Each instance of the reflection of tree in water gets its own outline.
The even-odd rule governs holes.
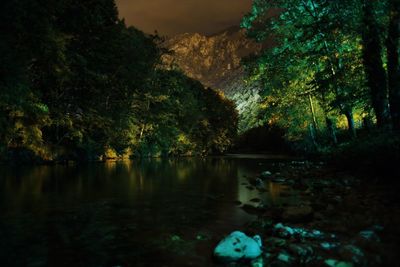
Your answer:
[[[153,246],[164,243],[164,249],[176,248],[160,241],[176,235],[186,242],[204,236],[198,233],[208,233],[208,236],[220,236],[236,226],[243,224],[248,217],[244,212],[234,206],[238,191],[237,175],[240,161],[219,158],[205,159],[184,158],[178,159],[141,160],[130,162],[115,162],[74,166],[32,167],[17,172],[8,169],[7,174],[0,179],[2,211],[0,231],[1,243],[0,249],[6,246],[1,256],[1,262],[21,263],[24,258],[28,263],[39,262],[61,266],[69,266],[80,263],[90,266],[100,266],[130,262],[154,260],[151,255],[159,254],[158,261],[165,257],[173,257],[157,250],[164,250]],[[13,215],[6,218],[2,215],[8,214],[8,209],[14,209]]]

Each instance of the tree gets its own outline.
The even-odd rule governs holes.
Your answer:
[[[254,0],[252,12],[245,17],[242,24],[248,31],[249,36],[261,42],[269,38],[275,38],[277,45],[272,49],[265,50],[254,64],[248,64],[254,78],[264,80],[265,95],[269,96],[271,91],[276,91],[279,102],[274,101],[279,105],[289,98],[293,98],[293,106],[300,102],[300,96],[307,97],[310,92],[318,101],[317,106],[321,107],[325,114],[328,129],[332,127],[329,113],[338,113],[346,116],[350,135],[355,137],[355,128],[353,116],[354,110],[359,107],[360,102],[364,102],[365,87],[360,85],[359,81],[363,79],[364,73],[360,59],[359,36],[354,36],[354,29],[345,25],[350,21],[353,21],[354,12],[359,12],[353,1],[332,1],[316,0],[280,1]],[[314,119],[310,119],[308,123],[317,124]],[[303,124],[302,129],[308,128]]]
[[[388,102],[387,85],[387,76],[383,65],[382,56],[382,47],[380,39],[380,34],[373,10],[373,4],[368,0],[363,0],[363,14],[364,30],[362,35],[363,39],[363,57],[365,69],[367,77],[368,86],[370,89],[372,104],[376,115],[378,127],[387,127],[390,123],[390,115]]]
[[[159,37],[147,35],[133,27],[128,27],[119,18],[114,0],[38,0],[5,0],[0,3],[0,13],[2,18],[0,38],[0,158],[11,154],[24,155],[27,159],[37,157],[48,160],[76,159],[81,160],[99,159],[112,155],[122,155],[136,149],[146,155],[224,152],[231,143],[236,131],[236,119],[233,105],[224,98],[216,97],[216,91],[204,89],[202,85],[179,72],[161,69],[160,58],[162,51],[157,45]],[[204,132],[197,132],[205,121],[209,122]],[[223,114],[215,117],[215,113]]]
[[[400,57],[399,53],[400,47],[400,1],[396,0],[390,0],[389,17],[389,27],[387,41],[388,78],[389,94],[390,108],[393,125],[393,128],[398,131],[400,128]]]

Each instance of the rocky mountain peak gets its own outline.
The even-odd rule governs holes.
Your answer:
[[[181,69],[188,76],[202,82],[205,86],[220,90],[228,94],[232,91],[231,84],[233,78],[237,81],[238,75],[243,73],[240,63],[241,59],[253,53],[257,53],[261,49],[261,45],[247,38],[244,30],[234,26],[215,34],[207,36],[196,33],[187,33],[175,36],[165,41],[163,47],[168,49],[172,53],[164,55],[163,59],[165,63],[175,65]]]

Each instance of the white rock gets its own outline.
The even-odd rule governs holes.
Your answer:
[[[273,175],[272,174],[270,171],[265,171],[261,173],[261,177],[263,178],[267,178]]]
[[[262,245],[260,236],[257,235],[252,238],[243,233],[239,231],[235,231],[221,241],[220,241],[214,251],[214,256],[218,259],[225,261],[236,261],[241,259],[245,259],[249,260],[257,258],[262,254]]]

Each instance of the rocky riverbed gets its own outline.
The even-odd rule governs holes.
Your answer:
[[[399,266],[397,259],[400,230],[399,198],[397,188],[381,177],[377,181],[369,179],[362,175],[351,175],[319,163],[304,162],[281,158],[219,158],[140,162],[117,162],[84,166],[39,166],[32,168],[20,169],[2,168],[0,179],[0,266],[93,266],[97,267],[124,266],[162,266],[166,267],[191,266],[202,267],[245,266]],[[253,249],[239,247],[243,242],[234,246],[238,255],[252,251],[252,255],[260,257],[221,263],[213,258],[213,252],[223,238],[238,230],[252,238]],[[236,233],[233,237],[246,240],[242,234]]]
[[[387,185],[389,181],[384,181],[385,177],[376,177],[379,179],[369,179],[348,174],[326,166],[322,163],[315,163],[300,161],[295,161],[288,163],[278,163],[273,166],[273,170],[266,170],[253,177],[247,177],[248,182],[241,185],[250,190],[259,190],[260,198],[253,199],[250,203],[238,203],[246,212],[258,214],[258,219],[250,223],[242,230],[250,236],[258,234],[262,237],[263,251],[262,256],[252,261],[224,263],[228,266],[334,266],[338,267],[361,266],[400,266],[397,258],[400,245],[400,214],[398,193],[396,187]],[[263,203],[262,198],[265,187],[275,184],[286,186],[287,190],[280,192],[281,196],[291,198],[293,194],[298,197],[296,203],[290,201],[277,204]]]

